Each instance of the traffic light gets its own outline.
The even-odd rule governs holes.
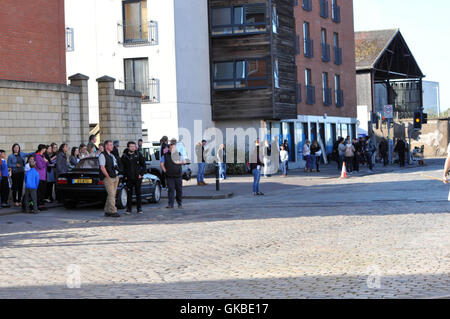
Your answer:
[[[422,113],[422,124],[427,124],[427,113]]]
[[[421,129],[422,127],[422,112],[420,112],[416,111],[418,112],[414,112],[414,128],[417,129]]]

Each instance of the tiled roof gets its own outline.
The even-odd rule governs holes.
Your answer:
[[[378,59],[385,50],[389,45],[399,31],[399,29],[390,29],[388,30],[364,31],[355,33],[355,37],[356,69],[358,70],[369,69],[373,68]]]

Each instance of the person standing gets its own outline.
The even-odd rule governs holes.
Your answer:
[[[285,145],[281,145],[280,157],[282,173],[282,177],[286,177],[287,175],[287,170],[289,158],[289,154],[288,153],[285,149]]]
[[[269,173],[271,162],[271,146],[268,140],[265,140],[264,143],[264,148],[263,161],[264,167],[263,174],[264,178],[267,178],[272,176]]]
[[[219,167],[219,176],[221,180],[225,180],[227,179],[226,170],[226,148],[224,144],[221,144],[217,152],[217,159]]]
[[[316,172],[320,172],[320,161],[322,153],[321,149],[317,141],[314,141],[311,146],[310,149],[312,161],[312,167],[316,169]]]
[[[25,213],[30,213],[30,202],[32,199],[33,205],[33,214],[37,214],[40,212],[38,208],[38,199],[37,192],[40,182],[40,176],[36,168],[36,164],[34,159],[30,157],[29,164],[30,169],[25,173],[25,193],[23,206],[25,209]]]
[[[88,148],[91,146],[95,147],[94,148],[94,152],[97,153],[98,151],[98,147],[96,145],[97,139],[95,135],[90,135],[89,137],[89,141],[87,145],[87,149]]]
[[[1,160],[0,165],[1,180],[0,184],[1,204],[1,208],[6,208],[10,207],[9,203],[9,180],[8,182],[9,174],[9,170],[6,159],[6,153],[4,150],[0,150],[0,156]]]
[[[97,157],[102,153],[105,151],[104,145],[105,144],[101,143],[100,142],[99,147],[97,154]]]
[[[345,139],[341,137],[339,141],[338,149],[339,163],[339,170],[342,170],[342,168],[345,158],[345,154],[346,148],[345,143]]]
[[[68,165],[67,158],[68,144],[64,143],[60,145],[57,156],[55,167],[55,174],[56,180],[62,174],[64,174],[68,172]]]
[[[168,138],[167,136],[163,136],[160,140],[160,150],[159,155],[160,153],[160,160],[169,150]],[[161,185],[163,189],[166,189],[167,185],[166,177],[164,171],[161,171]]]
[[[352,142],[349,142],[345,147],[345,158],[346,168],[348,173],[351,174],[353,173],[353,162],[355,154],[355,149]]]
[[[208,184],[204,182],[204,177],[206,165],[205,152],[205,148],[207,141],[203,139],[200,145],[197,144],[197,158],[199,162],[198,167],[197,182],[199,186],[205,186]]]
[[[80,161],[78,155],[79,155],[79,151],[78,147],[72,147],[70,159],[69,157],[69,163],[72,168],[76,166],[79,162]]]
[[[38,194],[38,200],[37,204],[40,210],[45,210],[44,204],[45,204],[44,200],[47,192],[47,170],[49,163],[47,159],[46,159],[44,155],[47,150],[48,146],[46,145],[40,144],[37,151],[35,155],[36,169],[39,174],[40,179],[37,192]]]
[[[143,141],[144,140],[140,139],[138,141],[138,150],[142,155],[144,154],[143,149]]]
[[[125,149],[121,159],[123,167],[123,171],[126,182],[127,192],[127,207],[126,214],[132,214],[132,201],[133,189],[136,196],[137,213],[142,215],[142,202],[141,193],[142,179],[146,171],[146,165],[145,160],[141,152],[137,150],[136,143],[131,141],[127,143],[127,149]]]
[[[353,138],[353,142],[352,142],[355,149],[355,152],[353,160],[353,169],[355,173],[359,173],[359,169],[360,161],[362,150],[361,145],[358,139],[357,138]]]
[[[34,153],[25,153],[21,152],[20,145],[16,143],[12,147],[12,154],[8,156],[7,164],[12,173],[11,177],[12,181],[12,191],[14,206],[19,207],[22,199],[22,195],[24,182],[24,169],[26,158]]]
[[[255,148],[254,153],[252,159],[252,163],[250,163],[250,168],[254,179],[253,182],[253,195],[256,196],[261,196],[265,195],[260,190],[261,168],[265,165],[261,162],[260,153],[260,140],[256,138],[255,144]]]
[[[117,163],[119,171],[120,172],[124,171],[123,170],[123,168],[119,151],[120,146],[120,142],[119,140],[115,140],[113,143],[114,147],[112,153],[116,158]]]
[[[80,160],[85,158],[89,157],[89,153],[87,151],[87,146],[84,144],[80,144],[79,147],[79,158]],[[56,150],[55,153],[56,155]]]
[[[46,195],[44,201],[48,203],[54,202],[53,201],[53,195],[56,183],[55,168],[57,156],[58,147],[56,143],[52,143],[47,149],[45,153],[44,154],[45,157],[48,162],[47,172],[46,189]]]
[[[403,139],[399,138],[397,141],[397,143],[394,149],[395,152],[397,152],[399,159],[399,163],[400,167],[404,167],[405,165],[406,149],[406,145]]]
[[[167,209],[173,209],[174,207],[175,197],[180,210],[182,207],[182,165],[186,164],[185,160],[180,153],[176,150],[176,141],[172,141],[169,146],[169,151],[165,155],[161,157],[160,164],[161,168],[165,173],[167,178],[168,196],[168,204]]]
[[[383,137],[380,142],[379,145],[379,150],[380,156],[383,162],[383,165],[386,167],[388,163],[388,144],[387,140]]]
[[[312,171],[312,166],[311,155],[310,144],[311,144],[309,140],[306,140],[304,145],[303,148],[303,153],[306,163],[305,168],[305,172],[308,172],[308,169],[311,173]]]
[[[364,143],[363,150],[365,160],[369,167],[369,173],[372,173],[373,171],[373,163],[372,159],[373,151],[373,146],[371,142],[369,137],[368,136],[364,139]]]
[[[112,153],[114,147],[112,141],[109,140],[104,142],[105,150],[99,157],[100,173],[100,178],[104,183],[107,193],[107,198],[104,210],[105,212],[105,217],[120,217],[120,214],[118,214],[116,204],[116,194],[119,181],[118,174],[118,164],[116,158]]]

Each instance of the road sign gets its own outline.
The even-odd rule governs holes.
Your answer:
[[[393,119],[394,115],[393,105],[385,105],[384,108],[384,117],[387,119]]]

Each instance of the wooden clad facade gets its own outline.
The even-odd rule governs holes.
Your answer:
[[[252,119],[273,120],[292,119],[297,118],[296,88],[295,39],[295,23],[292,0],[209,0],[210,30],[211,95],[212,107],[212,117],[214,121],[227,120],[241,120]],[[213,34],[211,24],[212,9],[242,6],[250,7],[265,4],[265,20],[266,26],[265,31],[254,34]],[[256,58],[263,63],[267,74],[267,79],[259,82],[265,84],[257,88],[217,88],[214,83],[215,63],[219,62],[240,61],[247,60],[251,61]],[[275,69],[278,69],[278,78],[274,78]],[[249,79],[248,83],[260,83]]]

